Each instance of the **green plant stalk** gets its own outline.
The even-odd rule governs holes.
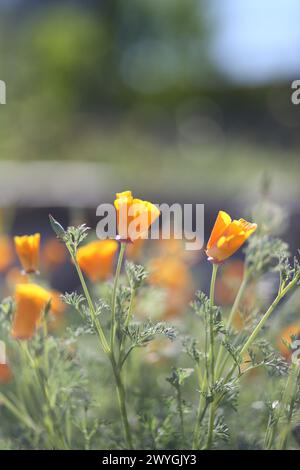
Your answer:
[[[124,323],[124,327],[127,328],[131,320],[133,307],[135,295],[135,289],[132,288],[131,291],[130,301],[126,318]],[[128,351],[123,357],[124,347],[124,336],[122,335],[120,342],[119,362],[119,365],[120,369],[121,369],[125,362],[128,356]]]
[[[215,350],[214,341],[214,322],[213,313],[214,301],[215,283],[219,265],[214,263],[213,264],[213,268],[210,287],[210,369],[211,379],[210,377],[211,386],[213,386],[215,379],[215,356],[214,358],[215,353],[214,348]]]
[[[237,311],[242,298],[246,289],[248,281],[248,276],[246,271],[245,273],[242,282],[240,286],[234,302],[227,321],[226,326],[227,329],[231,326],[232,322]]]
[[[267,428],[266,430],[264,442],[264,448],[267,450],[271,450],[274,438],[276,423],[277,425],[277,421],[271,425],[271,415],[268,420]]]
[[[80,267],[77,262],[76,256],[73,256],[71,250],[69,250],[76,268],[83,290],[89,306],[89,310],[93,321],[96,327],[101,345],[103,350],[110,360],[113,369],[116,385],[116,389],[119,407],[127,446],[131,449],[133,448],[131,434],[127,416],[127,412],[125,398],[125,392],[121,377],[120,370],[115,361],[113,350],[110,348],[101,325],[97,317],[93,302]],[[114,321],[111,326],[111,332],[116,329],[115,320],[116,296],[118,281],[120,274],[125,247],[122,243],[119,256],[116,274],[117,280],[115,279],[113,294],[112,313],[112,317]]]
[[[3,405],[13,414],[27,427],[35,432],[37,432],[37,427],[35,423],[33,421],[30,416],[29,416],[23,412],[10,400],[2,393],[0,391],[0,400]]]
[[[123,242],[121,242],[120,250],[117,265],[114,282],[112,298],[112,312],[111,327],[110,348],[113,355],[114,355],[114,350],[116,330],[117,330],[116,313],[116,305],[117,291],[122,265],[123,260],[125,251],[126,249],[126,244]]]
[[[126,398],[124,386],[122,380],[120,371],[116,364],[113,356],[111,356],[111,361],[115,377],[117,394],[119,406],[123,427],[125,437],[128,448],[132,450],[133,449],[133,445],[130,427],[129,425],[126,404]]]
[[[176,388],[177,394],[177,402],[179,415],[180,419],[181,433],[183,441],[185,440],[184,420],[183,416],[182,399],[181,388],[179,384],[178,385]]]
[[[282,298],[297,284],[299,280],[298,276],[297,276],[283,289],[280,291],[269,308],[260,321],[244,345],[240,352],[240,355],[243,355],[252,344],[255,340],[258,335],[268,319]]]
[[[219,265],[217,264],[213,264],[213,268],[211,281],[210,292],[210,344],[211,352],[210,356],[211,376],[211,380],[210,382],[211,388],[212,390],[214,385],[215,379],[215,372],[214,349],[214,330],[213,313],[214,301],[215,283]],[[215,406],[213,400],[210,405],[208,432],[206,447],[207,449],[211,448],[213,437],[213,430],[215,414]]]
[[[291,364],[290,371],[287,382],[280,408],[280,415],[283,408],[288,409],[288,413],[286,422],[283,426],[280,434],[277,449],[280,450],[285,450],[286,448],[290,431],[293,409],[296,397],[297,388],[300,372],[300,364],[299,363],[295,364]]]
[[[43,423],[49,435],[51,441],[50,448],[56,447],[58,450],[59,448],[68,449],[63,436],[59,436],[60,432],[56,429],[55,431],[55,426],[53,422],[53,410],[51,406],[51,398],[48,389],[47,383],[44,378],[43,374],[40,372],[38,363],[35,357],[31,353],[27,341],[21,341],[21,347],[24,352],[30,363],[36,379],[36,383],[38,387],[42,392],[45,402],[45,408],[44,406],[45,413]]]
[[[212,272],[210,288],[210,320],[209,324],[210,334],[210,377],[211,387],[214,383],[215,368],[214,367],[214,341],[213,318],[214,295],[216,278],[218,270],[218,265],[213,263],[213,268]],[[199,437],[201,424],[206,412],[208,405],[207,401],[201,392],[197,413],[196,422],[194,430],[193,439],[193,444],[192,446],[193,450],[198,449]],[[203,380],[202,385],[200,382],[199,384],[202,393],[207,386],[209,379],[209,372],[208,370],[209,366],[206,362],[207,373]]]
[[[90,295],[87,285],[84,278],[83,274],[75,256],[74,256],[70,250],[69,250],[77,272],[88,304],[92,320],[96,328],[100,341],[102,347],[104,352],[108,355],[110,354],[110,349],[100,322],[97,317],[93,302]]]
[[[229,329],[232,323],[235,314],[238,308],[245,291],[248,281],[248,276],[246,272],[245,273],[242,282],[240,285],[238,292],[236,296],[233,304],[226,324],[226,328]],[[222,353],[224,350],[224,348],[221,344],[220,346],[216,362],[216,373],[218,378],[220,377],[229,357],[229,354],[227,350],[225,360],[222,366],[221,367]]]
[[[292,288],[296,286],[299,281],[299,277],[297,275],[293,280],[288,283],[283,289],[279,289],[278,294],[269,308],[255,328],[242,348],[240,352],[241,357],[248,350],[253,343],[268,319],[280,301]],[[233,374],[237,365],[235,363],[228,373],[225,379],[225,383],[229,381]],[[217,399],[217,405],[220,403],[223,397],[222,396]]]

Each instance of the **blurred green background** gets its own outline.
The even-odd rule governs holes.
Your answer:
[[[224,209],[239,212],[239,207],[256,201],[261,176],[267,173],[273,178],[273,198],[288,205],[297,221],[299,192],[300,107],[291,103],[291,82],[300,77],[300,34],[297,21],[300,11],[299,0],[258,1],[152,0],[45,1],[0,0],[0,78],[7,84],[7,104],[0,106],[0,157],[4,162],[0,172],[0,206],[32,207],[59,206],[93,208],[100,203],[111,201],[115,191],[129,188],[155,201],[202,202],[213,214],[222,205]],[[35,165],[31,161],[42,161],[45,165]]]

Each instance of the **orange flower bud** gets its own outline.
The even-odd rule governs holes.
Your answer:
[[[13,377],[12,372],[8,364],[1,364],[0,362],[0,384],[7,384],[11,382]]]
[[[13,262],[15,257],[14,253],[13,246],[11,239],[7,236],[6,235],[2,235],[1,237],[0,235],[0,272],[1,272],[5,271],[8,267],[12,265]]]
[[[220,211],[216,220],[207,245],[206,253],[211,261],[218,264],[228,258],[238,250],[252,233],[256,230],[257,226],[255,223],[250,223],[243,219],[235,220],[232,221],[231,217],[224,211]]]
[[[133,198],[131,191],[126,191],[121,193],[117,193],[114,203],[117,214],[118,233],[121,240],[126,241],[134,241],[141,238],[146,238],[146,235],[149,228],[155,221],[159,217],[160,213],[159,209],[155,205],[150,202]]]
[[[33,234],[35,235],[15,236],[14,238],[16,251],[20,261],[23,268],[26,273],[33,273],[38,271],[39,261],[40,233]]]
[[[41,321],[43,312],[44,309],[51,297],[51,293],[36,284],[20,284],[16,286],[15,294],[16,308],[11,333],[14,339],[30,339],[34,334]]]
[[[112,274],[113,269],[114,257],[118,249],[118,243],[114,240],[97,240],[79,248],[77,252],[77,260],[80,267],[89,278],[91,281],[95,282],[106,279]]]
[[[282,356],[286,358],[288,360],[290,360],[292,353],[292,351],[284,344],[283,340],[284,340],[289,344],[293,343],[292,342],[292,337],[294,337],[299,340],[300,338],[300,325],[294,324],[295,325],[290,325],[284,328],[281,333],[277,341],[278,347]]]
[[[148,266],[150,273],[148,279],[149,284],[163,288],[166,292],[166,306],[164,314],[165,318],[173,317],[186,311],[189,301],[191,300],[194,287],[191,273],[185,263],[180,260],[166,255],[165,257],[152,259]]]
[[[42,253],[43,265],[48,269],[52,269],[66,262],[67,256],[67,251],[65,245],[55,238],[51,238],[45,241]]]

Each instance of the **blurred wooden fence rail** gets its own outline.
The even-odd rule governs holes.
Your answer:
[[[116,185],[115,177],[112,169],[104,164],[93,163],[52,161],[50,162],[34,161],[30,162],[14,162],[2,161],[0,164],[0,207],[14,206],[19,207],[77,207],[81,208],[88,207],[95,207],[106,200],[109,195],[109,201]]]

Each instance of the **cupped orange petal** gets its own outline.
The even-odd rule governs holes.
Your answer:
[[[30,339],[34,334],[41,321],[44,309],[51,298],[51,293],[37,284],[28,283],[30,284],[17,284],[15,291],[15,296],[16,308],[13,321],[11,334],[13,338],[22,340],[25,339]]]
[[[48,269],[53,269],[62,264],[66,262],[67,256],[67,251],[65,245],[56,238],[49,238],[45,243],[42,252],[42,258],[44,266]]]
[[[207,248],[209,249],[213,246],[215,245],[218,240],[223,234],[226,229],[230,224],[231,222],[231,218],[227,213],[223,211],[219,211],[218,215],[213,228],[209,239],[207,244]]]
[[[286,345],[285,342],[291,345],[292,341],[292,337],[298,340],[300,339],[300,325],[298,324],[293,324],[284,328],[281,332],[277,340],[277,344],[280,351],[283,357],[284,357],[288,360],[291,358],[292,352]]]
[[[145,238],[148,230],[152,224],[156,221],[160,214],[159,210],[155,205],[150,202],[135,198],[133,198],[131,191],[124,191],[124,192],[116,194],[116,199],[114,203],[116,209],[117,217],[118,232],[119,236],[122,241],[134,241],[141,238]]]
[[[38,271],[39,261],[40,235],[41,234],[37,233],[33,235],[15,236],[14,239],[16,251],[19,258],[21,264],[25,272],[29,274]]]
[[[0,363],[0,384],[8,384],[12,381],[13,375],[11,369],[9,365],[5,363],[5,364]]]
[[[104,280],[111,276],[113,269],[115,255],[118,249],[118,243],[114,240],[98,240],[89,243],[84,246],[79,248],[77,252],[77,260],[80,267],[89,278],[94,282]]]
[[[216,263],[219,263],[230,257],[233,254],[240,248],[252,233],[256,230],[257,226],[255,223],[250,223],[243,219],[235,220],[231,221],[230,216],[224,212],[220,211],[207,246],[206,252],[210,260]]]
[[[11,266],[13,262],[15,257],[13,245],[12,241],[8,236],[4,235],[0,236],[0,272],[7,271],[5,270]]]

